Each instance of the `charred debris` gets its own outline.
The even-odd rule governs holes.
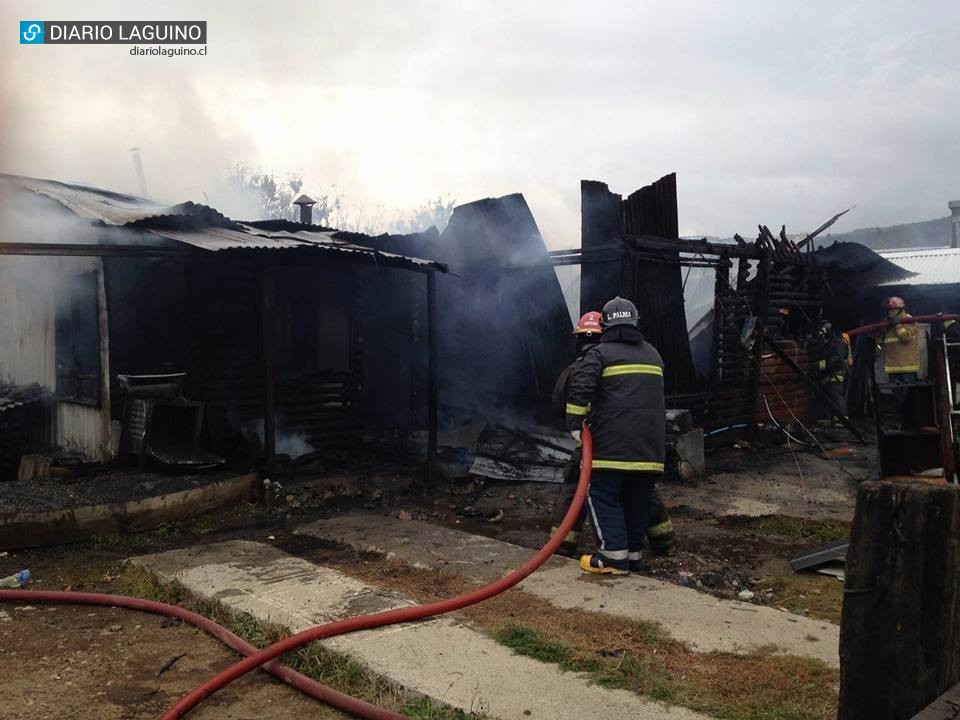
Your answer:
[[[580,266],[580,311],[599,308],[613,294],[631,298],[642,310],[642,329],[664,356],[675,463],[687,477],[703,474],[703,448],[755,433],[759,425],[811,422],[817,388],[804,378],[813,361],[809,343],[821,319],[852,313],[851,287],[867,288],[911,275],[862,245],[846,243],[814,249],[817,232],[796,238],[761,226],[754,241],[679,238],[676,177],[671,174],[623,198],[598,182],[582,182],[582,248],[549,252],[522,194],[461,204],[443,232],[369,236],[312,225],[309,197],[299,197],[300,220],[237,221],[192,201],[169,207],[129,195],[47,180],[0,175],[5,231],[0,247],[0,337],[0,473],[15,478],[22,456],[40,453],[65,464],[124,462],[146,468],[260,467],[270,476],[288,467],[301,475],[343,465],[376,447],[390,458],[411,458],[448,473],[556,482],[570,444],[549,402],[555,379],[572,357],[571,317],[554,267]]]

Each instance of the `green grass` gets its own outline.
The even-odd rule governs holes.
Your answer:
[[[823,521],[798,518],[781,515],[771,515],[748,520],[746,526],[759,534],[783,537],[811,543],[824,543],[848,538],[850,533],[850,524],[837,521]]]
[[[192,518],[164,522],[152,529],[132,532],[113,532],[94,536],[88,541],[91,549],[98,551],[136,551],[188,537],[207,535],[216,529],[221,516],[216,512],[209,512]]]
[[[95,535],[90,540],[90,544],[93,549],[98,550],[111,550],[120,548],[124,542],[124,537],[117,533],[107,533],[109,534]]]
[[[782,659],[770,665],[781,665],[785,660],[799,671],[784,678],[775,667],[768,671],[771,697],[765,698],[761,692],[745,697],[731,691],[720,683],[715,686],[706,685],[694,678],[678,673],[668,660],[671,640],[658,628],[638,628],[651,642],[649,655],[627,650],[605,653],[600,657],[587,655],[576,648],[553,639],[531,627],[519,624],[510,624],[492,634],[495,639],[518,654],[556,665],[566,671],[586,673],[594,683],[606,688],[632,690],[650,699],[670,705],[689,708],[724,720],[805,720],[834,717],[836,710],[832,701],[824,702],[816,681],[808,676],[823,676],[822,665],[816,661],[798,658]],[[729,657],[716,653],[702,657],[709,664],[711,655],[719,661],[729,661]],[[767,655],[764,651],[757,651],[752,658],[762,661]]]
[[[565,670],[581,670],[575,659],[572,649],[558,643],[549,641],[542,635],[532,628],[520,625],[510,624],[495,634],[495,639],[518,654],[533,658],[542,662],[558,664]]]
[[[461,710],[442,705],[438,705],[429,698],[424,696],[420,696],[403,705],[399,710],[400,713],[416,720],[473,720],[485,716],[472,713],[466,713]]]
[[[315,642],[281,657],[279,661],[300,673],[341,692],[402,713],[418,720],[486,720],[487,716],[481,713],[468,713],[434,701],[428,697],[415,694],[373,672],[360,663],[346,655],[328,650]],[[128,565],[119,579],[121,593],[177,605],[207,617],[222,625],[247,642],[259,648],[264,648],[290,635],[289,630],[281,625],[265,622],[248,613],[231,611],[218,602],[196,597],[179,584],[164,582],[151,572],[137,566]]]

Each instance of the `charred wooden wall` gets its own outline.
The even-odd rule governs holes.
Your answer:
[[[279,453],[287,448],[306,450],[328,442],[360,437],[364,431],[409,430],[426,427],[427,359],[425,277],[419,272],[333,261],[300,267],[278,266],[274,269],[273,331],[276,419]],[[186,395],[205,402],[209,438],[215,450],[228,453],[242,442],[241,431],[263,433],[264,394],[261,280],[264,266],[276,260],[262,255],[248,260],[219,259],[193,261],[113,259],[110,266],[111,353],[119,373],[187,372]]]
[[[241,429],[254,425],[263,415],[263,380],[260,356],[260,299],[258,269],[252,265],[209,261],[190,264],[188,274],[190,313],[184,316],[189,360],[183,369],[187,372],[187,391],[190,396],[207,403],[207,420],[214,448],[218,450],[235,441]]]
[[[801,253],[788,239],[775,237],[763,227],[756,244],[734,246],[720,258],[726,270],[718,271],[715,293],[713,365],[710,386],[713,395],[708,423],[717,426],[768,420],[771,413],[778,422],[811,421],[814,417],[815,405],[811,388],[785,363],[756,340],[762,333],[773,337],[802,370],[809,373],[817,361],[806,345],[821,321],[825,287],[822,269],[808,255]]]
[[[606,184],[584,180],[581,185],[581,246],[585,253],[619,245],[623,246],[619,260],[586,263],[581,270],[581,312],[601,309],[604,303],[616,295],[628,298],[636,304],[640,313],[640,326],[650,342],[660,351],[665,363],[664,380],[668,395],[695,390],[696,378],[688,337],[684,307],[682,268],[678,251],[683,242],[678,242],[676,251],[661,249],[654,253],[639,252],[625,236],[640,235],[679,239],[676,182],[674,173],[634,192],[625,199],[609,191]]]
[[[280,267],[276,268],[273,331],[277,434],[282,447],[285,438],[310,447],[330,440],[359,435],[363,368],[361,360],[362,336],[356,321],[356,275],[340,266],[304,267]],[[192,396],[206,402],[209,426],[215,447],[228,445],[243,428],[261,430],[264,409],[260,288],[260,266],[237,263],[204,263],[193,266],[190,281],[193,299],[189,338],[188,386]]]
[[[624,250],[621,210],[622,199],[620,195],[609,191],[607,184],[595,181],[583,180],[581,184],[581,247],[584,255],[594,254],[612,247]],[[621,291],[621,280],[625,259],[622,252],[615,256],[607,255],[603,262],[592,262],[581,266],[580,313],[601,310],[604,303]]]

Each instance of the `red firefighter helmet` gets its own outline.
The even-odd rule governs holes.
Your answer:
[[[574,334],[583,334],[590,335],[595,333],[599,335],[602,331],[601,320],[601,313],[596,311],[591,311],[584,314],[578,322],[574,330]]]
[[[887,309],[905,309],[905,303],[903,299],[897,296],[891,296],[884,300],[882,306]]]

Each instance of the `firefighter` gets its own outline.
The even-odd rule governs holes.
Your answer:
[[[899,297],[893,296],[886,299],[882,305],[888,310],[887,327],[883,339],[884,370],[890,383],[908,384],[918,382],[920,369],[920,351],[919,330],[914,323],[903,323],[904,320],[911,317],[906,311],[904,300]]]
[[[577,348],[577,357],[560,375],[554,388],[552,396],[553,406],[564,414],[567,401],[568,388],[570,378],[580,364],[585,353],[599,343],[602,330],[600,312],[592,311],[583,314],[573,332],[576,338]],[[572,528],[558,549],[557,554],[572,557],[576,554],[579,538],[586,516],[587,508],[585,503]],[[581,449],[579,441],[564,469],[564,484],[569,488],[578,485],[581,457]],[[555,535],[575,494],[575,490],[568,490],[562,504],[558,504],[551,530],[551,537]]]
[[[637,326],[638,310],[630,301],[617,297],[605,304],[601,318],[603,329],[599,344],[588,350],[571,376],[566,408],[567,426],[578,443],[583,420],[587,419],[593,435],[593,455],[588,503],[599,546],[597,554],[581,556],[580,565],[585,572],[618,575],[642,569],[642,550],[650,512],[650,498],[656,479],[663,474],[665,454],[665,410],[662,360],[656,349],[647,342]]]
[[[824,393],[830,402],[824,404],[824,416],[828,423],[835,421],[837,410],[845,413],[846,405],[844,387],[847,371],[852,359],[848,345],[841,336],[836,333],[829,321],[823,321],[819,329],[817,339],[817,352],[818,362],[816,376]]]
[[[552,396],[553,405],[561,414],[565,413],[570,378],[580,364],[585,353],[599,343],[602,329],[600,312],[592,311],[582,315],[573,332],[577,342],[577,357],[560,375],[554,388]],[[654,488],[651,498],[651,511],[647,533],[651,548],[659,554],[669,554],[673,552],[674,532],[671,518],[663,500]],[[557,505],[550,537],[555,535],[573,499],[579,479],[581,459],[581,446],[577,445],[564,469],[564,483],[568,489],[562,503]],[[557,550],[557,554],[573,558],[577,552],[580,537],[586,516],[587,508],[585,504],[570,531]]]

